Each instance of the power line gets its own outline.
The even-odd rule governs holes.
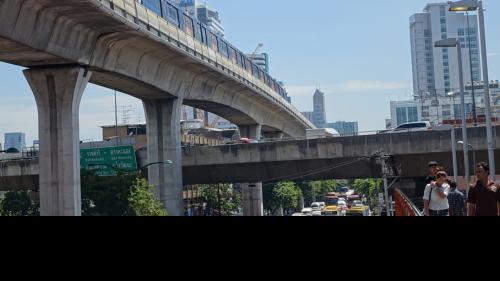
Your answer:
[[[342,163],[337,165],[329,166],[319,169],[312,170],[301,173],[293,174],[288,176],[282,177],[273,178],[265,181],[262,182],[264,183],[269,183],[271,182],[293,180],[298,179],[309,176],[323,173],[329,171],[337,169],[342,167],[349,166],[358,162],[362,161],[363,160],[370,159],[373,157],[361,157],[355,160]]]

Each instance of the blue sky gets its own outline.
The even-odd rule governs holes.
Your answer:
[[[294,105],[302,111],[312,110],[312,95],[317,84],[326,93],[327,117],[329,121],[358,121],[362,131],[382,129],[385,125],[385,118],[389,118],[389,100],[411,99],[412,85],[411,59],[408,18],[414,13],[420,12],[429,1],[421,0],[315,0],[306,2],[295,0],[206,0],[209,5],[218,9],[226,32],[226,38],[244,52],[252,52],[259,42],[264,44],[263,51],[270,55],[270,67],[272,75],[286,84]],[[30,141],[37,137],[37,112],[34,99],[19,67],[0,63],[0,76],[2,104],[0,108],[0,140],[3,144],[3,133],[13,131],[24,131]],[[80,113],[80,134],[82,139],[101,139],[100,125],[114,124],[113,91],[96,86],[88,86],[83,98]],[[500,0],[485,0],[490,79],[500,79]],[[132,121],[144,121],[141,102],[135,99],[119,93],[118,100],[119,106],[130,106],[136,111],[130,114]]]

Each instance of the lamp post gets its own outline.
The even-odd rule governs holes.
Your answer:
[[[450,6],[449,11],[456,12],[478,11],[481,46],[482,68],[484,84],[485,113],[486,117],[486,123],[489,164],[492,174],[493,180],[496,180],[496,171],[494,153],[493,134],[492,127],[491,104],[489,81],[487,58],[484,15],[483,5],[482,1],[472,0],[462,0],[464,1],[450,2]]]
[[[474,80],[472,62],[472,54],[471,45],[470,30],[469,17],[469,13],[470,12],[466,11],[467,26],[467,30],[469,49],[468,47],[469,53],[469,57],[470,73],[472,89],[471,91],[472,105],[473,123],[475,127],[478,125],[477,120],[476,106],[475,93]]]
[[[475,151],[473,146],[472,145],[468,143],[467,146],[470,147],[473,153],[473,166],[475,166],[477,164],[476,159]],[[458,144],[466,146],[464,145],[466,144],[462,141],[458,141]]]
[[[455,95],[458,93],[452,92],[451,92],[447,94],[451,99],[452,97],[452,106],[454,122],[453,126],[454,124],[455,126],[455,122],[457,119],[455,107]]]
[[[459,41],[455,38],[450,38],[434,42],[436,48],[449,48],[456,47],[457,49],[458,60],[459,76],[459,80],[461,96],[461,104],[462,126],[462,135],[463,139],[466,144],[468,140],[467,133],[467,120],[465,110],[465,94],[463,78],[463,70],[462,61],[461,46]],[[464,161],[465,177],[467,188],[467,193],[469,190],[470,173],[469,169],[468,146],[464,146]]]

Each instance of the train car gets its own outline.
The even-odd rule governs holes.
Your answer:
[[[212,65],[220,65],[224,68],[238,75],[242,78],[254,84],[258,87],[264,90],[269,90],[276,93],[281,97],[286,98],[286,92],[275,80],[240,51],[222,38],[218,36],[211,31],[203,24],[192,18],[167,0],[122,0],[132,5],[133,1],[142,5],[136,5],[137,19],[138,23],[149,30],[157,31],[159,36],[166,37],[167,35],[177,41],[180,47],[185,47],[187,51],[194,50],[194,54],[208,60]],[[166,22],[154,18],[152,14],[165,20]]]

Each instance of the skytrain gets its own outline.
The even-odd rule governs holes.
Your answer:
[[[107,0],[117,5],[134,5],[138,15],[137,22],[151,30],[156,28],[148,24],[141,16],[141,11],[144,8],[138,7],[141,5],[167,21],[181,30],[189,37],[206,46],[212,51],[219,54],[224,58],[239,66],[244,71],[264,83],[286,100],[287,98],[287,93],[284,88],[280,86],[278,82],[268,74],[261,68],[251,61],[245,54],[210,30],[208,27],[189,16],[176,6],[168,1],[164,0]],[[215,56],[208,55],[209,59],[215,60]],[[145,18],[148,18],[146,13]]]

